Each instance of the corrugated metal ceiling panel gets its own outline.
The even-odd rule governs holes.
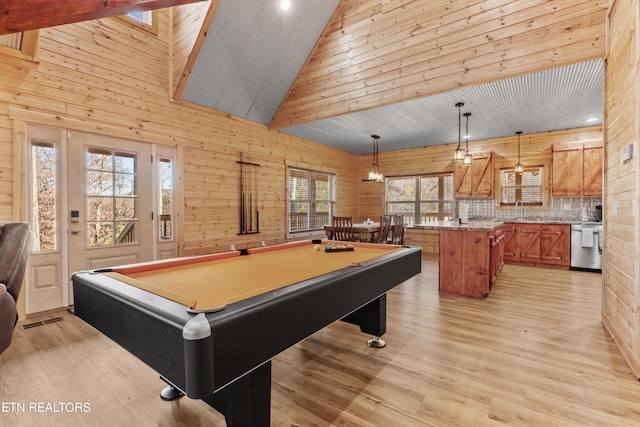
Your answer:
[[[530,74],[379,108],[283,129],[285,132],[356,153],[364,154],[371,150],[371,134],[380,134],[379,148],[381,152],[394,150],[453,143],[458,141],[458,112],[455,106],[456,102],[465,102],[462,112],[472,112],[469,122],[471,140],[478,140],[509,136],[520,130],[526,134],[531,133],[582,127],[603,124],[603,61],[599,59]],[[584,122],[588,118],[596,118],[595,122]]]
[[[219,6],[206,39],[181,99],[261,123],[268,124],[335,10],[340,0],[295,0],[288,11],[280,10],[280,0],[222,0]]]

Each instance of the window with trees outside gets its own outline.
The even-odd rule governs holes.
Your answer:
[[[543,166],[539,165],[534,166],[526,166],[522,173],[518,173],[512,168],[501,169],[500,174],[500,206],[513,206],[516,202],[520,201],[527,206],[543,206]]]
[[[159,213],[159,233],[158,233],[160,240],[169,240],[173,238],[173,226],[172,215],[174,206],[173,197],[173,162],[171,158],[160,157],[158,162],[159,168],[159,177],[160,184],[159,189],[160,193],[159,202],[160,200]]]
[[[57,152],[55,143],[34,139],[31,143],[31,170],[33,187],[32,204],[32,222],[33,234],[32,251],[37,252],[52,252],[57,250],[59,242],[57,240],[58,208],[56,204],[56,197],[58,189],[57,163],[56,158]]]
[[[289,167],[288,172],[288,229],[290,233],[321,230],[323,226],[330,223],[335,207],[335,174]]]
[[[137,154],[115,150],[91,147],[87,149],[86,160],[86,180],[88,211],[87,247],[99,247],[138,243],[139,239],[139,231],[137,181]]]
[[[451,173],[435,174],[416,176],[388,177],[386,187],[386,214],[402,215],[406,226],[411,226],[416,224],[447,220],[451,219],[453,206],[453,177]]]

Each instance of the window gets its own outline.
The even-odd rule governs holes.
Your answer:
[[[31,60],[36,60],[36,56],[38,36],[38,30],[34,30],[30,31],[22,32],[0,35],[0,52]]]
[[[501,169],[500,174],[500,206],[514,206],[516,202],[520,201],[527,206],[543,206],[543,199],[544,193],[543,182],[543,166],[537,165],[535,166],[527,166],[522,174],[516,173],[513,168]]]
[[[321,230],[323,226],[330,223],[335,207],[335,175],[323,172],[293,168],[288,168],[288,229],[290,233]]]
[[[31,168],[33,188],[32,195],[32,209],[34,236],[32,248],[34,252],[51,252],[57,250],[58,243],[56,238],[57,232],[57,207],[56,203],[57,191],[57,176],[56,145],[52,142],[36,140],[31,141]]]
[[[140,11],[132,12],[126,15],[121,16],[117,17],[139,28],[149,32],[156,35],[158,34],[158,10],[153,10],[151,11]]]
[[[139,239],[139,232],[137,182],[137,156],[131,153],[99,148],[88,148],[86,159],[86,180],[88,211],[87,243],[88,247],[99,247],[138,243]]]
[[[130,17],[136,20],[146,24],[148,25],[152,25],[153,20],[151,11],[135,11],[137,12],[133,12],[126,14]]]
[[[173,201],[173,164],[170,158],[159,157],[159,172],[160,181],[159,189],[160,193],[159,198],[159,236],[160,240],[170,240],[173,236],[173,226],[172,215],[174,202]]]
[[[453,204],[453,174],[434,174],[432,175],[414,176],[387,178],[386,201],[386,214],[401,214],[404,218],[404,223],[410,226],[416,224],[451,219]]]

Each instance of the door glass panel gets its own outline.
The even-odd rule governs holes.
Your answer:
[[[134,198],[115,198],[116,208],[116,219],[125,219],[132,220],[137,218],[136,208],[136,204],[137,200]]]
[[[109,246],[113,246],[113,223],[109,222],[90,222],[88,225],[88,247]]]
[[[138,230],[137,157],[136,153],[128,153],[100,148],[90,147],[87,151],[87,186],[88,224],[87,243],[88,247],[101,247],[135,243],[139,241]]]
[[[108,221],[113,220],[113,198],[109,197],[89,197],[88,202],[90,207],[88,215],[90,221]]]
[[[57,207],[56,203],[57,187],[56,147],[53,142],[32,140],[31,145],[32,178],[33,188],[32,194],[33,242],[32,251],[37,252],[47,252],[57,250],[56,230],[57,226]]]

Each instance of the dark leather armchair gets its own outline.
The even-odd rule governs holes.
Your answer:
[[[31,235],[29,224],[25,222],[14,222],[0,225],[0,354],[11,344],[13,332],[18,318],[16,306],[16,302],[22,286],[31,243]]]

